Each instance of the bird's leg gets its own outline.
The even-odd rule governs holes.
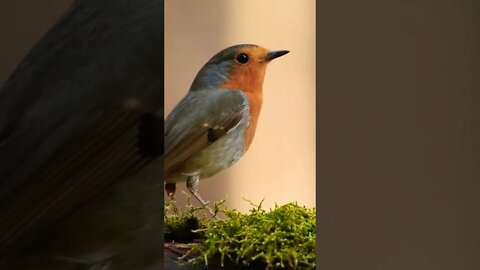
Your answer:
[[[166,190],[168,197],[169,195],[169,200],[173,201],[174,200],[175,200],[174,196],[176,189],[176,184],[174,183],[166,183],[165,186],[165,192]]]
[[[207,210],[213,215],[211,216],[215,216],[214,212],[208,207],[206,202],[203,200],[198,192],[198,189],[200,177],[199,175],[195,175],[193,176],[189,176],[187,180],[186,185],[188,189],[197,199],[203,206],[207,208]]]

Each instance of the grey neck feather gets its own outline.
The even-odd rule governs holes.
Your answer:
[[[214,62],[210,62],[205,65],[199,72],[193,82],[190,88],[190,91],[206,90],[218,87],[219,85],[228,80],[231,66],[231,62],[227,60],[228,61]]]

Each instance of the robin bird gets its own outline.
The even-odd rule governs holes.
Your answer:
[[[229,47],[221,51],[211,58],[201,69],[194,80],[187,95],[180,101],[166,119],[164,133],[165,189],[170,198],[173,199],[177,183],[186,181],[187,188],[202,204],[207,205],[198,192],[199,180],[209,177],[229,167],[239,160],[249,148],[254,137],[263,100],[262,92],[264,77],[267,65],[270,61],[288,53],[287,50],[270,51],[257,45],[243,44]]]
[[[120,270],[149,269],[161,263],[162,257],[163,171],[155,162],[162,163],[164,126],[163,111],[163,0],[120,1],[116,0],[75,0],[68,11],[36,44],[0,89],[0,269],[25,270],[56,270],[105,269]]]

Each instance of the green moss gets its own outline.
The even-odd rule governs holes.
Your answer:
[[[202,239],[202,243],[193,243],[190,250],[185,257],[191,254],[200,254],[189,261],[198,264],[209,264],[209,260],[219,258],[222,266],[229,262],[234,262],[235,264],[249,266],[261,263],[265,265],[267,269],[279,269],[283,268],[292,269],[315,269],[315,261],[316,219],[315,208],[311,209],[300,206],[296,203],[291,203],[281,206],[277,206],[269,211],[262,209],[261,205],[255,205],[250,202],[253,207],[248,214],[244,214],[239,211],[219,208],[223,201],[215,205],[215,213],[221,212],[228,216],[226,220],[211,219],[205,217],[198,219],[200,228],[193,231],[198,238]],[[170,219],[166,217],[166,227],[169,222],[171,227],[184,228],[179,219]],[[192,208],[183,213],[186,220],[199,212],[201,208]]]
[[[207,206],[195,207],[190,203],[190,198],[186,193],[187,201],[186,210],[178,208],[175,201],[170,201],[165,203],[164,222],[164,233],[166,242],[174,241],[177,242],[192,242],[202,236],[194,230],[207,227],[212,222],[213,218],[206,215],[207,210]],[[223,204],[224,200],[214,203],[215,207],[215,213],[220,212],[220,206]]]

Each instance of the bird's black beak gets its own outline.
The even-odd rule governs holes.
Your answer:
[[[274,59],[284,55],[290,52],[287,50],[278,50],[276,51],[270,51],[266,56],[262,58],[262,61],[268,62]]]

